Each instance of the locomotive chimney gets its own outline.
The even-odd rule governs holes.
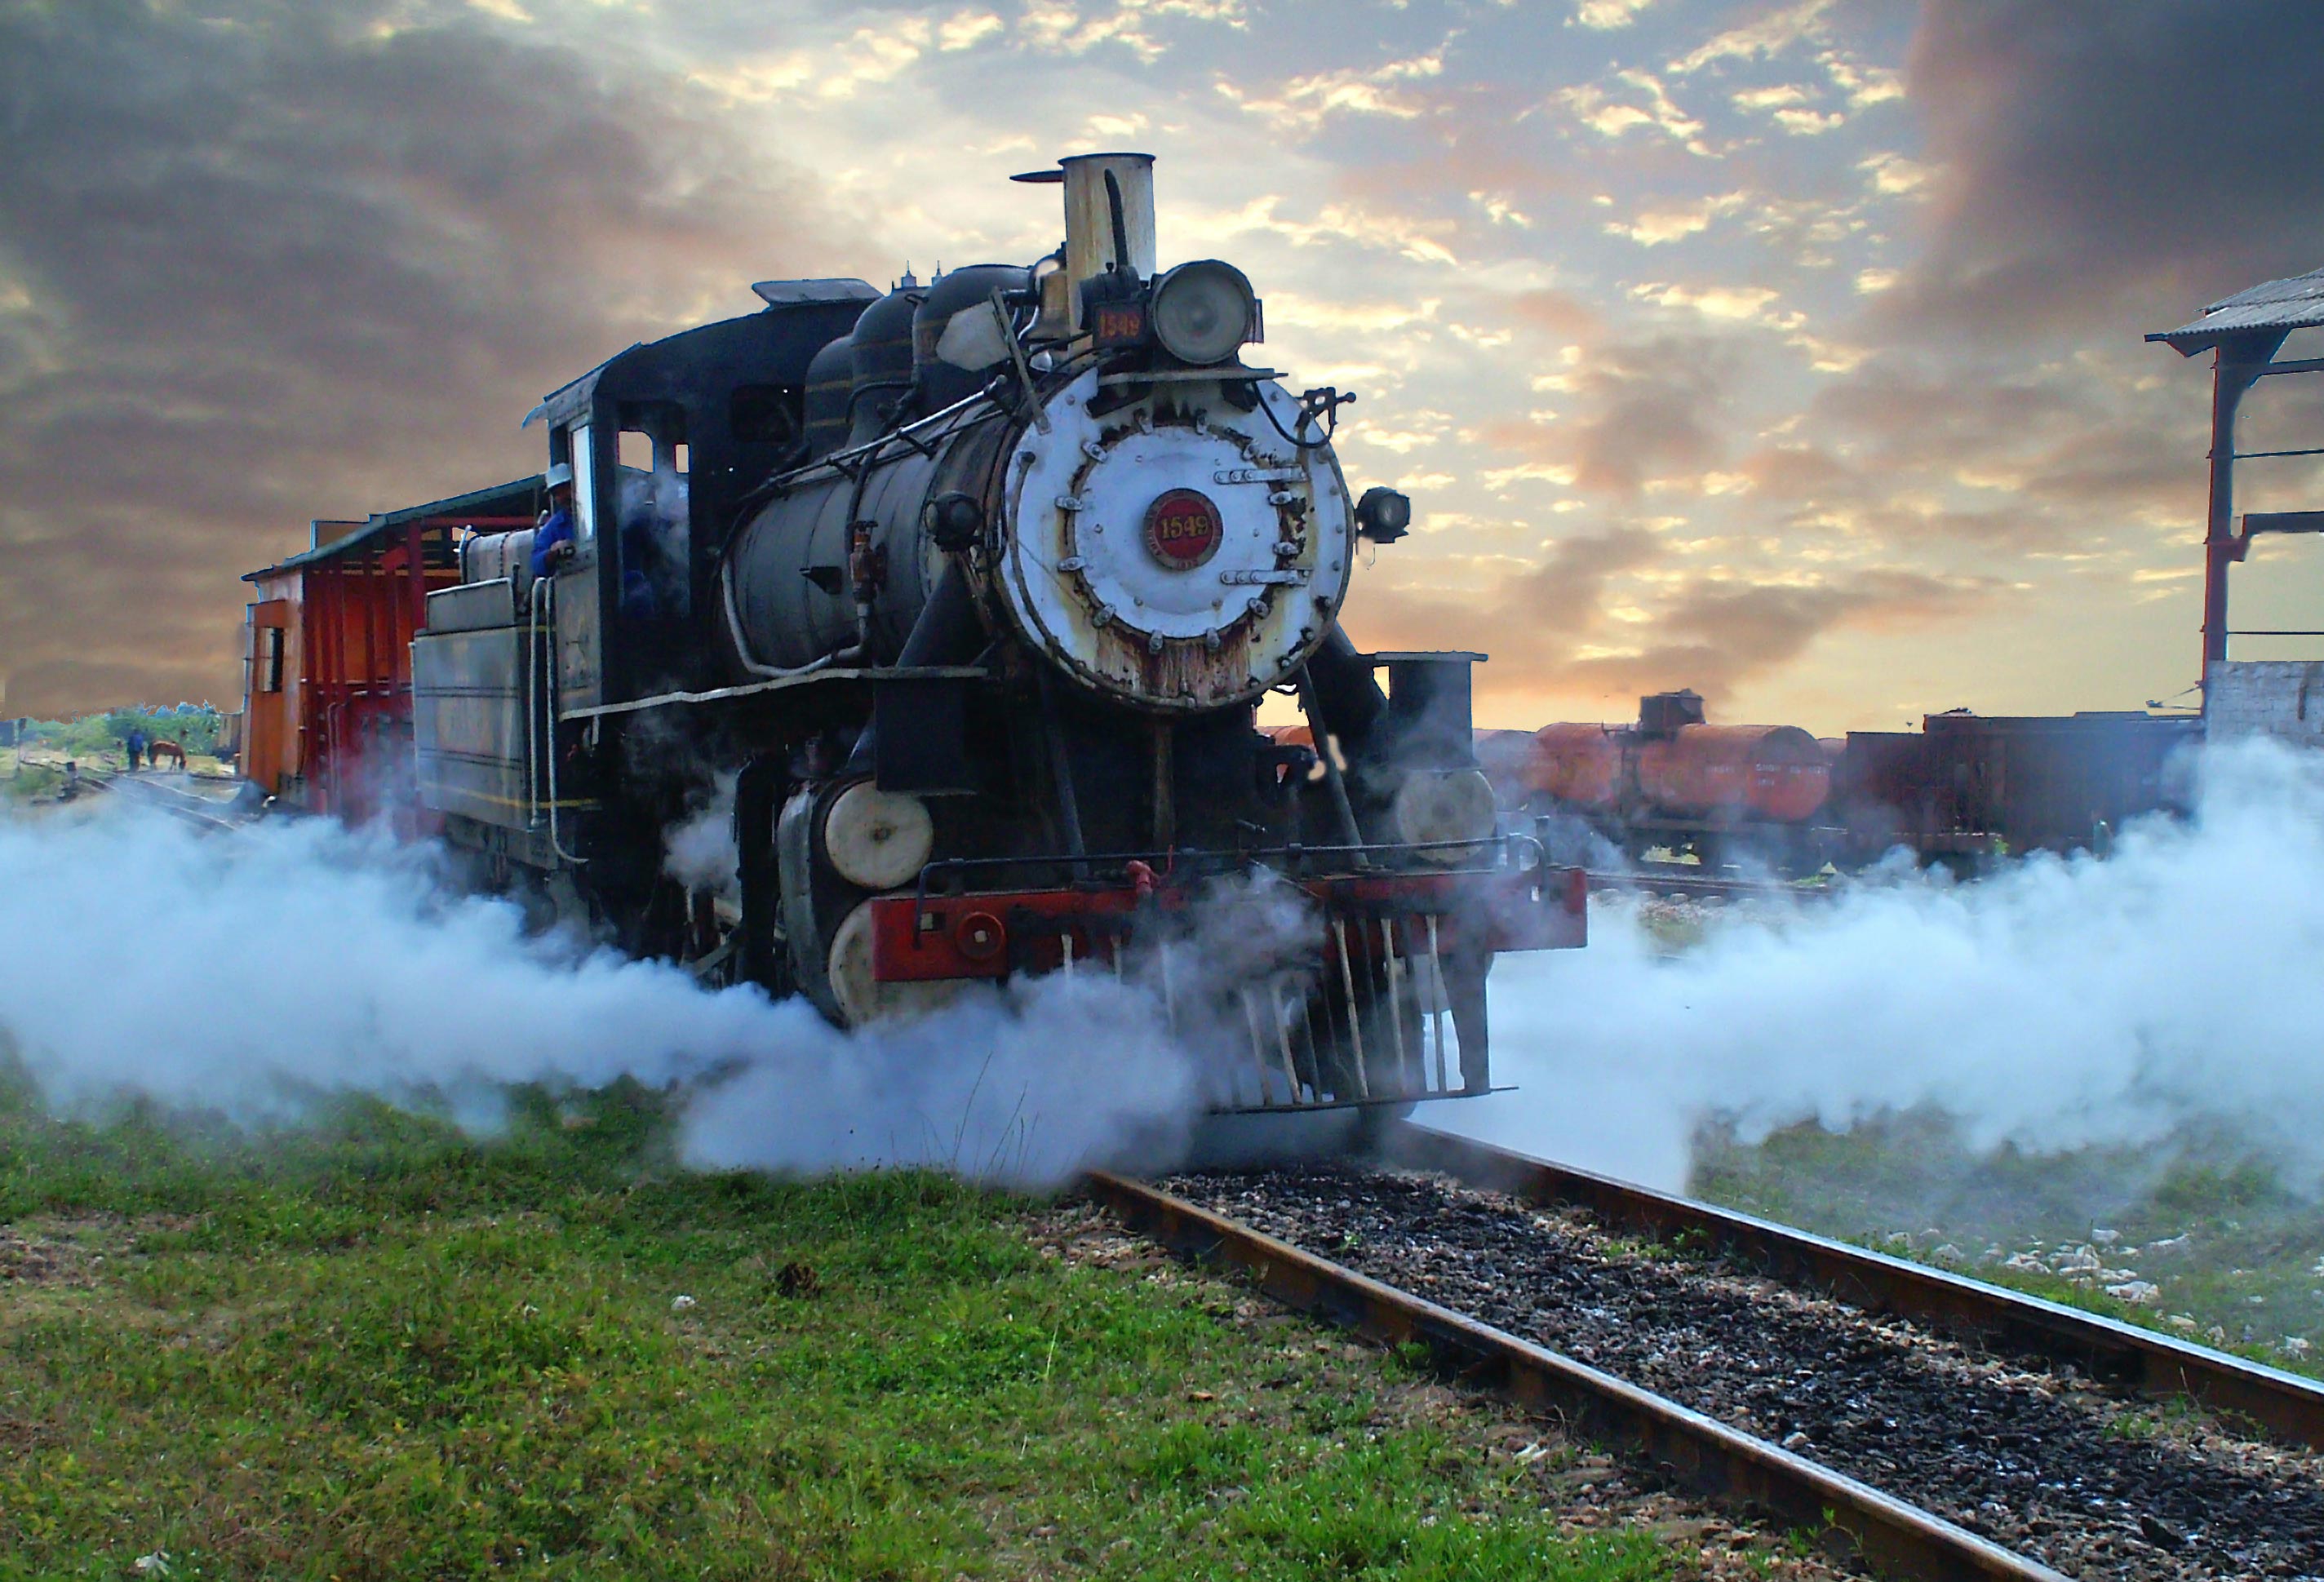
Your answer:
[[[1120,269],[1133,271],[1140,279],[1153,276],[1157,266],[1153,173],[1154,155],[1131,152],[1107,152],[1063,158],[1065,230],[1064,318],[1075,333],[1082,326],[1081,285]]]

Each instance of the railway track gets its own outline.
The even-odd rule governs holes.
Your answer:
[[[1903,1318],[1989,1347],[2073,1366],[2096,1380],[2161,1399],[2179,1398],[2246,1420],[2287,1444],[2324,1451],[2324,1384],[2214,1351],[2144,1329],[1746,1215],[1406,1123],[1392,1133],[1390,1161],[1516,1196],[1529,1203],[1584,1210],[1609,1230],[1715,1254],[1790,1286],[1816,1290],[1872,1313]]]
[[[1584,878],[1591,892],[1636,893],[1652,897],[1674,897],[1698,900],[1738,901],[1773,898],[1793,903],[1829,899],[1838,892],[1835,887],[1705,876],[1675,864],[1647,864],[1628,872],[1588,871]]]
[[[228,815],[222,802],[186,788],[164,783],[159,779],[107,771],[88,771],[81,776],[82,785],[153,806],[182,821],[213,832],[229,832],[244,828],[243,823]]]
[[[1743,1217],[1407,1125],[1391,1141],[1397,1169],[1314,1168],[1257,1175],[1201,1174],[1155,1184],[1098,1176],[1093,1189],[1121,1218],[1183,1255],[1247,1269],[1268,1294],[1389,1344],[1420,1343],[1440,1366],[1660,1466],[1677,1485],[1821,1531],[1830,1546],[1882,1574],[1927,1578],[2324,1577],[2324,1389],[2301,1379],[2098,1318]],[[2186,1397],[2212,1413],[2156,1412],[2153,1394]]]

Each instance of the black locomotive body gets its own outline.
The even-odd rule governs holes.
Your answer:
[[[411,654],[420,799],[501,879],[582,909],[628,949],[809,998],[843,1024],[917,1011],[972,980],[1054,970],[1124,971],[1185,932],[1210,890],[1268,888],[1304,924],[1206,989],[1234,1046],[1220,1051],[1210,1097],[1222,1109],[1391,1103],[1489,1088],[1483,982],[1495,952],[1582,943],[1582,884],[1526,836],[1501,833],[1471,747],[1469,653],[1362,654],[1339,624],[1360,542],[1400,537],[1410,506],[1386,489],[1352,498],[1329,439],[1336,393],[1292,394],[1242,354],[1260,335],[1260,306],[1240,271],[1213,259],[1156,270],[1150,159],[1096,154],[1063,161],[1066,243],[1034,267],[976,266],[881,294],[852,279],[764,282],[765,310],[630,349],[542,402],[552,478],[572,477],[571,540],[537,571],[534,531],[476,535],[461,549],[459,585],[432,594]],[[718,784],[732,786],[732,884],[688,873],[669,851]],[[1296,697],[1318,750],[1255,724],[1269,691]]]

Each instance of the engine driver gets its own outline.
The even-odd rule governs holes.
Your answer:
[[[549,501],[549,510],[535,531],[529,566],[535,579],[544,577],[574,554],[573,472],[569,463],[554,463],[543,475]]]

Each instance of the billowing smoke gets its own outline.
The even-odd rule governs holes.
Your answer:
[[[595,1086],[622,1076],[686,1087],[684,1151],[696,1164],[798,1173],[919,1164],[1028,1185],[1058,1182],[1088,1163],[1162,1163],[1185,1143],[1204,1091],[1200,1037],[1172,1038],[1153,970],[1047,977],[1006,992],[979,986],[921,1021],[853,1035],[835,1031],[801,1001],[773,1003],[753,988],[706,992],[677,968],[628,960],[558,936],[528,936],[515,906],[445,891],[432,853],[320,821],[263,824],[235,839],[208,838],[137,808],[109,807],[97,815],[0,824],[0,1046],[12,1045],[51,1102],[68,1108],[131,1093],[247,1118],[294,1118],[313,1096],[357,1090],[489,1120],[496,1090],[511,1081]],[[1247,942],[1278,925],[1277,901],[1230,892],[1199,932]],[[1198,965],[1220,955],[1188,942],[1172,954],[1184,1005],[1221,981]]]
[[[1710,921],[1700,943],[1673,952],[1624,904],[1594,906],[1587,951],[1500,960],[1492,980],[1496,1077],[1522,1091],[1429,1117],[1530,1151],[1669,1187],[1683,1182],[1691,1137],[1704,1120],[1731,1121],[1747,1140],[1803,1120],[1840,1130],[1873,1116],[1928,1106],[1956,1117],[1971,1145],[2043,1151],[2162,1141],[2191,1126],[2228,1127],[2310,1186],[2324,1184],[2324,758],[2249,742],[2203,756],[2194,817],[2134,823],[2108,860],[2034,858],[1979,883],[1955,885],[1899,867],[1831,903]]]
[[[686,820],[669,828],[665,834],[664,872],[690,889],[705,890],[731,898],[739,895],[739,846],[734,828],[734,798],[738,777],[733,772],[721,770],[715,774],[711,794],[703,806]]]

